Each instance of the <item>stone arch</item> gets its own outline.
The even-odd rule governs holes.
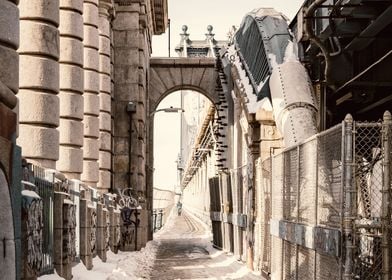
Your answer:
[[[0,259],[0,271],[10,279],[15,279],[16,275],[15,266],[15,261],[16,257],[15,253],[14,230],[13,215],[10,192],[9,185],[6,174],[4,170],[2,165],[0,163],[0,195],[2,202],[0,209],[0,226],[3,230],[1,232],[0,236],[0,240],[5,240],[5,242],[0,242],[0,251],[5,253],[5,258],[3,253],[1,254]]]
[[[208,58],[204,57],[202,58],[152,58],[150,62],[149,93],[149,108],[148,115],[155,111],[159,103],[167,96],[171,93],[181,90],[191,90],[196,91],[205,96],[214,104],[220,101],[215,89],[217,77],[216,66],[215,58]]]

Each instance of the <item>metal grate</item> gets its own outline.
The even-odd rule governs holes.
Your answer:
[[[38,275],[50,274],[54,272],[54,267],[53,260],[54,262],[53,241],[53,212],[54,190],[54,185],[53,181],[47,180],[45,170],[42,168],[37,166],[33,166],[34,182],[37,188],[37,191],[43,202],[43,235],[42,254],[43,252],[42,261],[42,268]]]

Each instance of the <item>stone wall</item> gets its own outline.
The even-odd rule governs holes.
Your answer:
[[[19,82],[18,74],[19,70],[18,55],[16,51],[19,45],[19,12],[17,6],[18,1],[15,0],[11,1],[0,1],[0,105],[0,195],[1,199],[0,216],[0,241],[0,249],[2,253],[0,256],[0,270],[2,275],[6,275],[8,279],[20,278],[19,263],[20,265],[20,202],[20,177],[17,182],[14,177],[19,173],[12,170],[14,165],[18,166],[19,162],[15,155],[18,150],[15,144],[15,140],[17,135],[17,114],[12,111],[17,105],[17,99],[14,95],[18,92]]]

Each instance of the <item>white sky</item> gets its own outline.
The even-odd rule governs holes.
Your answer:
[[[174,49],[180,40],[181,27],[187,24],[191,40],[200,40],[205,38],[206,29],[208,25],[214,26],[215,39],[220,40],[226,40],[228,31],[232,25],[239,26],[245,14],[256,8],[267,7],[272,7],[288,16],[290,19],[294,17],[304,0],[199,0],[195,1],[185,0],[168,0],[169,4],[169,17],[171,21],[171,56],[176,56]],[[180,114],[166,113],[158,113],[155,115],[154,132],[154,186],[160,188],[173,189],[177,184],[177,177],[176,164],[177,156],[180,150]],[[153,37],[153,56],[168,57],[168,32],[162,35]],[[163,100],[157,108],[180,107],[179,94],[173,93]]]

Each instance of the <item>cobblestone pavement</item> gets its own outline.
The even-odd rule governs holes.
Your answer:
[[[245,265],[236,261],[235,258],[213,248],[210,241],[212,237],[208,229],[190,215],[185,212],[181,216],[177,216],[170,220],[163,230],[153,237],[158,241],[158,248],[152,274],[150,279],[162,280],[189,279],[197,280],[240,279],[261,279],[261,276],[255,275],[247,269]]]

